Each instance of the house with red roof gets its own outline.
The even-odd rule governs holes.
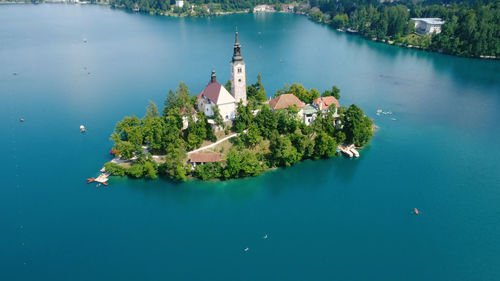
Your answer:
[[[193,167],[193,168],[197,166],[197,165],[201,165],[207,163],[221,162],[221,154],[219,153],[193,153],[189,155],[189,162]]]
[[[334,115],[334,117],[338,117],[337,110],[340,106],[339,102],[338,101],[335,97],[331,96],[326,96],[328,97],[321,97],[314,100],[312,105],[317,109],[323,111],[321,112],[326,113],[332,111],[333,111]]]
[[[292,94],[283,94],[274,98],[269,101],[269,104],[272,110],[285,109],[289,108],[289,107],[294,105],[298,107],[300,109],[304,107],[305,103],[303,102],[294,95]]]

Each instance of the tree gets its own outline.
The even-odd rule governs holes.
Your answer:
[[[331,90],[326,90],[320,95],[323,97],[332,96],[336,98],[337,100],[340,99],[340,89],[335,86],[333,86]]]
[[[172,90],[170,90],[164,103],[163,116],[167,116],[170,111],[174,108],[178,110],[183,107],[187,107],[189,110],[193,107],[189,89],[187,87],[184,82],[180,82],[174,93]]]
[[[225,90],[226,89],[230,94],[232,90],[232,85],[231,80],[227,80],[224,86]]]
[[[213,118],[215,125],[222,129],[226,128],[225,127],[225,123],[222,116],[221,116],[219,108],[217,105],[214,105],[212,108],[212,109],[214,113],[214,118]]]
[[[365,114],[360,108],[353,104],[346,111],[342,118],[343,130],[345,132],[346,138],[347,143],[353,143],[357,146],[363,146],[368,143],[371,138],[373,134],[372,128],[373,124],[372,120],[368,118]]]
[[[149,104],[147,108],[146,109],[146,113],[145,118],[147,119],[156,117],[159,114],[157,106],[153,101],[149,100]]]
[[[240,101],[237,106],[237,110],[236,117],[234,121],[234,125],[233,128],[234,128],[236,132],[240,133],[244,131],[248,126],[251,123],[253,116],[249,108],[249,107],[243,105],[241,101]]]
[[[264,106],[257,114],[254,120],[258,127],[260,132],[260,135],[264,138],[269,139],[270,135],[271,137],[272,132],[276,131],[278,126],[278,116],[274,112],[270,110],[269,106]]]
[[[337,145],[332,137],[328,135],[324,132],[321,132],[315,137],[314,142],[314,158],[328,158],[332,157],[335,153],[336,151]]]
[[[258,145],[262,142],[262,136],[260,136],[259,128],[258,127],[255,123],[251,123],[249,126],[246,136],[246,142],[247,146],[252,147],[254,147]]]
[[[271,161],[277,166],[288,166],[292,165],[297,162],[301,159],[301,155],[297,151],[297,149],[293,146],[289,137],[287,136],[280,136],[275,134],[271,137],[270,141]]]
[[[219,162],[216,162],[212,163],[208,163],[201,165],[197,165],[194,172],[194,175],[199,178],[203,180],[208,180],[212,179],[221,178],[222,176],[222,168]]]

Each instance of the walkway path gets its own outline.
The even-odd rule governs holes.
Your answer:
[[[237,136],[239,135],[238,133],[234,133],[234,134],[228,136],[221,139],[216,142],[206,146],[193,150],[189,152],[187,152],[188,155],[194,153],[205,150],[206,149],[214,147],[219,144],[227,140]]]

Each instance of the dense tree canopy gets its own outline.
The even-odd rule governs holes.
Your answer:
[[[192,168],[187,162],[187,152],[200,147],[204,141],[216,142],[212,124],[201,110],[192,115],[193,110],[184,110],[194,105],[187,87],[182,81],[175,91],[170,91],[166,98],[162,116],[160,116],[156,104],[150,101],[142,120],[134,116],[126,117],[117,124],[111,138],[114,142],[113,152],[123,159],[133,159],[129,166],[125,167],[112,163],[105,164],[107,170],[114,175],[153,179],[160,175],[175,181],[185,181],[189,175],[205,180],[214,179],[229,179],[256,176],[269,167],[288,167],[299,161],[307,159],[329,158],[334,155],[339,144],[355,144],[359,146],[365,145],[372,137],[372,122],[357,105],[338,109],[340,117],[334,117],[333,112],[317,112],[316,118],[311,126],[305,125],[299,117],[299,107],[293,106],[286,109],[271,110],[268,104],[262,103],[262,99],[255,99],[256,110],[252,111],[250,107],[239,103],[232,129],[241,135],[232,139],[232,147],[226,151],[222,162],[202,164]],[[307,90],[300,84],[293,84],[280,91],[293,93],[310,102],[320,95],[315,89]],[[339,89],[335,86],[330,90],[323,91],[323,96],[339,96]],[[256,84],[251,85],[256,92],[265,90],[259,74]],[[158,162],[151,154],[162,155],[162,161]],[[214,125],[220,123],[215,116]],[[187,122],[187,126],[183,126],[183,122]],[[218,111],[216,106],[214,112]]]

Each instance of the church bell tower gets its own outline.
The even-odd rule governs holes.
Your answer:
[[[241,45],[239,42],[237,29],[236,28],[235,37],[234,51],[231,63],[231,93],[235,99],[236,103],[242,101],[244,105],[247,105],[246,80],[245,63],[241,55]]]

